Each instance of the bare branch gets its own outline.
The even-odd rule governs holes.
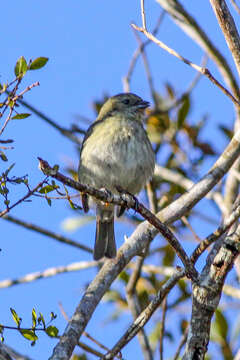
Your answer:
[[[96,307],[107,290],[118,275],[136,254],[141,252],[145,247],[148,242],[156,236],[157,230],[146,222],[142,222],[136,229],[132,235],[119,250],[116,259],[106,261],[96,277],[89,286],[79,304],[58,344],[56,346],[50,359],[53,360],[64,360],[69,358],[78,340],[88,323]],[[159,212],[157,216],[167,224],[170,224],[184,215],[203,197],[209,192],[226,173],[240,154],[240,130],[234,136],[228,146],[207,174],[185,194],[168,206]],[[139,320],[141,325],[141,314],[133,325],[133,337],[139,329]],[[173,287],[178,280],[178,276],[176,279],[170,281]],[[184,270],[179,276],[184,276]],[[119,350],[119,347],[116,347],[116,354]],[[81,188],[80,192],[87,189]],[[163,300],[160,295],[160,302]],[[106,201],[106,197],[102,199]]]
[[[137,46],[139,47],[134,51],[132,58],[130,62],[129,68],[126,76],[124,77],[123,78],[123,84],[124,92],[130,92],[130,82],[134,69],[136,65],[137,60],[139,57],[141,53],[145,48],[147,45],[151,43],[151,41],[147,39],[145,42],[143,42],[141,46]],[[163,10],[159,17],[155,27],[154,28],[152,32],[155,36],[158,31],[159,27],[162,22],[165,13]]]
[[[236,25],[232,16],[225,1],[226,0],[210,0],[211,4],[223,33],[226,41],[235,63],[239,75],[240,77],[240,40]]]
[[[91,249],[85,245],[79,243],[64,236],[60,234],[55,233],[51,231],[41,227],[38,225],[21,220],[15,217],[13,217],[9,215],[4,215],[2,218],[5,220],[9,221],[16,224],[28,229],[34,231],[52,238],[62,243],[73,246],[82,250],[92,253],[92,249]]]
[[[112,359],[114,355],[115,355],[130,341],[147,322],[151,317],[154,312],[159,306],[168,294],[178,281],[180,278],[184,276],[184,271],[182,270],[180,271],[176,271],[174,275],[163,285],[161,289],[153,300],[149,304],[128,329],[120,339],[114,346],[111,351],[107,353],[103,359],[108,360]]]
[[[23,355],[16,351],[16,350],[5,344],[0,343],[0,356],[1,360],[9,360],[13,358],[15,360],[31,360],[33,359],[25,355]],[[2,356],[6,356],[7,357],[2,357]],[[9,357],[11,356],[12,358]]]
[[[23,202],[30,197],[40,188],[41,188],[46,181],[46,177],[42,182],[39,183],[36,187],[31,190],[29,190],[27,194],[20,199],[12,205],[1,212],[0,213],[0,217],[3,217],[5,215],[16,206]]]
[[[239,242],[240,236],[240,224],[235,233],[225,237],[224,234],[214,246],[209,255],[206,261],[206,264],[202,271],[199,283],[193,284],[193,300],[191,322],[189,328],[188,337],[185,352],[183,359],[186,360],[192,359],[197,355],[199,360],[203,360],[206,352],[209,340],[211,320],[214,313],[219,303],[224,282],[228,273],[232,268],[234,261],[240,252]]]
[[[215,78],[207,68],[204,68],[196,64],[195,64],[178,53],[174,50],[169,47],[146,30],[134,24],[132,24],[133,28],[143,33],[148,38],[158,45],[158,46],[162,48],[172,55],[176,57],[205,76],[213,83],[221,89],[223,93],[229,97],[236,106],[240,107],[240,102]]]
[[[16,95],[12,98],[10,98],[8,102],[11,101],[14,103],[10,108],[9,114],[4,123],[1,129],[0,130],[0,134],[1,136],[6,127],[9,121],[11,120],[12,114],[14,110],[14,106],[16,102],[18,100],[27,92],[31,90],[32,88],[40,85],[40,83],[39,82],[35,82],[20,93]],[[17,83],[16,88],[18,85]],[[8,106],[8,103],[7,104]]]
[[[47,162],[39,158],[40,164],[40,168],[46,175],[50,176],[75,189],[93,196],[98,199],[103,201],[106,203],[113,203],[117,205],[126,206],[133,209],[140,214],[161,233],[174,249],[186,268],[187,273],[191,278],[196,280],[198,275],[196,270],[193,266],[188,257],[185,251],[173,233],[153,214],[141,203],[133,196],[130,194],[126,194],[124,193],[119,196],[111,193],[110,191],[100,191],[91,187],[91,186],[81,184],[76,182],[70,178],[68,178],[53,168],[51,168]]]
[[[166,313],[167,309],[167,297],[165,297],[162,303],[162,319],[160,327],[160,337],[159,344],[160,360],[163,360],[163,343],[165,328]]]
[[[232,3],[235,9],[240,16],[240,9],[235,0],[231,0]]]
[[[18,99],[18,103],[19,103],[28,109],[33,113],[42,119],[50,125],[57,130],[63,135],[70,139],[71,140],[75,143],[79,145],[81,144],[81,143],[80,139],[76,136],[69,130],[60,126],[53,120],[42,112],[36,109],[36,108],[25,101],[20,99]]]
[[[239,87],[234,75],[232,71],[230,66],[225,58],[217,48],[197,22],[186,10],[178,0],[156,0],[163,8],[166,11],[170,14],[174,22],[188,35],[196,42],[201,46],[211,59],[215,62],[219,69],[225,81],[228,85],[235,97],[239,100]]]
[[[99,266],[102,262],[93,261],[85,262],[87,261],[83,261],[81,262],[77,262],[70,264],[66,266],[62,266],[50,268],[40,272],[31,273],[17,279],[8,279],[0,281],[0,288],[5,288],[20,284],[32,282],[41,279],[55,276],[63,273],[77,271],[83,270],[94,267]]]
[[[214,242],[219,239],[220,236],[227,232],[240,216],[240,207],[238,204],[238,206],[226,220],[225,218],[224,224],[220,226],[219,227],[215,232],[211,234],[198,245],[191,256],[191,260],[195,263],[199,257],[206,249],[208,247]]]
[[[143,29],[147,30],[146,29],[146,20],[145,13],[144,4],[144,0],[141,0],[141,9],[142,23]]]

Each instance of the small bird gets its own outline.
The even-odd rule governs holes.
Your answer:
[[[150,105],[147,101],[143,101],[140,97],[132,93],[122,93],[109,98],[102,107],[96,120],[88,129],[82,144],[80,155],[80,161],[78,175],[80,183],[89,185],[97,189],[105,189],[117,194],[119,189],[134,194],[139,193],[146,183],[152,177],[155,165],[155,158],[154,153],[146,132],[143,126],[144,110]],[[105,256],[113,259],[116,255],[116,248],[114,230],[114,205],[105,203],[94,198],[96,205],[96,231],[94,251],[94,259],[98,260]],[[82,193],[82,198],[83,208],[86,213],[89,210],[88,201],[88,195]],[[123,213],[125,209],[121,207],[119,214]]]

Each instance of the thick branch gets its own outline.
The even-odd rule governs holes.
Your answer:
[[[234,261],[239,254],[240,250],[240,224],[235,233],[217,242],[207,258],[206,264],[201,274],[200,282],[193,284],[193,300],[191,321],[189,329],[188,338],[184,355],[183,360],[191,360],[196,359],[203,360],[206,352],[209,340],[211,320],[214,313],[219,303],[225,279],[228,273],[232,268]]]
[[[56,346],[50,359],[53,360],[68,360],[78,340],[88,323],[96,307],[104,294],[109,288],[114,280],[135,255],[141,252],[149,241],[159,232],[147,222],[142,222],[136,229],[132,235],[122,246],[119,250],[116,259],[106,261],[101,269],[86,291],[69,323],[60,341]],[[240,131],[238,131],[233,138],[228,146],[209,172],[185,194],[157,214],[158,218],[167,224],[170,224],[184,215],[189,212],[192,207],[209,192],[226,173],[240,154]]]
[[[224,35],[226,41],[235,63],[239,75],[240,77],[240,40],[236,25],[232,16],[225,1],[226,0],[210,0],[210,2],[212,6],[220,26]]]

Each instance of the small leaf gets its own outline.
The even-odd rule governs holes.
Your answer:
[[[37,315],[35,310],[33,307],[32,312],[32,326],[34,330],[36,327],[37,319]]]
[[[53,168],[54,171],[57,172],[58,172],[59,168],[59,165],[54,165]]]
[[[16,120],[20,119],[24,119],[32,115],[29,113],[20,113],[22,114],[17,114],[10,119],[18,119]]]
[[[4,161],[8,161],[8,159],[4,153],[5,152],[0,151],[0,158]]]
[[[40,314],[38,318],[38,324],[41,324],[42,323],[45,330],[46,325],[45,322],[45,320],[42,313],[40,311]]]
[[[51,203],[51,199],[47,198],[46,198],[48,205],[51,206],[52,202]]]
[[[57,315],[55,313],[51,312],[50,314],[51,318],[51,321],[57,318]]]
[[[27,71],[28,68],[27,63],[24,57],[22,56],[17,60],[14,71],[16,76],[17,77],[22,76],[20,77],[24,76]]]
[[[222,125],[219,126],[219,127],[222,131],[227,137],[229,139],[231,139],[233,136],[234,135],[232,130]]]
[[[20,326],[21,322],[21,317],[20,319],[16,312],[13,308],[10,308],[10,310],[12,314],[14,320],[18,327]]]
[[[23,337],[31,341],[35,341],[38,340],[38,336],[35,334],[33,330],[23,329],[21,329],[20,332]]]
[[[48,336],[53,337],[57,337],[58,335],[59,330],[54,326],[48,326],[46,329],[46,334],[47,332]]]
[[[46,57],[39,57],[34,60],[33,61],[29,67],[29,70],[36,70],[41,68],[45,66],[46,62],[47,63],[49,59]]]
[[[55,190],[56,189],[60,187],[56,185],[52,186],[54,185],[47,185],[43,187],[39,190],[39,193],[44,194],[46,194],[50,192]]]
[[[9,173],[15,165],[15,163],[14,163],[10,165],[8,169],[4,172],[5,177],[7,177]]]
[[[185,96],[181,107],[180,108],[178,112],[177,127],[179,129],[181,128],[189,112],[190,106],[190,100],[188,95],[186,96]]]
[[[225,317],[220,309],[217,309],[215,313],[216,318],[215,319],[215,325],[219,334],[220,334],[223,339],[226,339],[227,337],[228,329],[228,325],[227,321]]]

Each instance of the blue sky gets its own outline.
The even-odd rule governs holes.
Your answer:
[[[104,94],[113,95],[122,91],[122,77],[126,75],[132,55],[137,45],[130,25],[132,21],[140,25],[140,0],[126,1],[97,0],[87,1],[35,1],[24,0],[13,2],[2,2],[1,7],[1,43],[0,82],[11,81],[14,77],[13,71],[16,60],[22,55],[27,59],[45,56],[49,58],[48,64],[41,70],[29,73],[24,81],[23,87],[39,80],[40,86],[27,93],[25,100],[46,114],[64,127],[68,127],[78,114],[93,120],[95,115],[91,105],[93,100],[101,99]],[[55,323],[63,332],[65,324],[57,304],[61,301],[67,313],[71,315],[77,305],[87,283],[96,274],[94,269],[81,272],[63,275],[33,283],[2,290],[0,300],[0,322],[4,324],[13,324],[9,307],[13,307],[23,318],[26,326],[31,322],[31,309],[34,307],[46,316],[52,311],[59,315]],[[69,158],[77,168],[78,154],[73,144],[40,119],[34,115],[26,120],[12,121],[4,133],[4,138],[11,138],[15,139],[14,150],[8,151],[9,164],[16,162],[13,174],[20,175],[28,174],[30,183],[35,186],[43,177],[38,168],[38,155],[52,164],[58,163],[63,170]],[[47,268],[90,259],[90,255],[21,228],[0,219],[2,236],[1,247],[1,279],[19,277],[31,272],[41,271]],[[204,133],[205,141],[212,140],[219,152],[223,150],[226,143],[216,128],[218,123],[231,125],[234,118],[233,106],[228,98],[206,78],[202,78],[194,92],[193,100],[194,108],[191,114],[193,123],[197,121],[205,114],[209,114],[208,130]],[[166,81],[173,83],[179,94],[187,88],[196,72],[152,43],[147,50],[156,89],[162,92]],[[45,201],[34,198],[32,202],[23,204],[15,208],[12,215],[46,227],[56,232],[64,232],[60,225],[66,217],[75,215],[64,201],[55,201],[50,208]],[[200,65],[203,54],[202,50],[195,44],[166,16],[160,29],[158,37],[190,60]],[[232,60],[209,3],[205,2],[183,1],[183,5],[192,13],[232,64]],[[113,345],[122,330],[126,328],[131,318],[126,316],[121,321],[118,327],[110,325],[103,327],[103,320],[107,311],[110,315],[109,307],[101,304],[96,311],[94,323],[90,322],[87,330],[102,342],[108,329],[108,346]],[[38,344],[33,348],[19,335],[12,331],[5,333],[6,342],[34,359],[46,359],[51,353],[54,341],[42,334]],[[149,90],[141,59],[139,59],[130,89],[145,99],[150,100]],[[69,235],[91,247],[94,237],[94,228],[91,224]],[[159,15],[160,7],[155,1],[146,1],[147,21],[149,28],[153,28]],[[141,358],[136,339],[124,350],[128,358]],[[120,246],[124,232],[130,235],[132,228],[118,225],[117,231]],[[213,63],[209,61],[208,66],[216,78],[222,80]],[[200,236],[206,235],[213,229],[209,226],[203,229]],[[22,194],[20,189],[12,198],[18,198]],[[2,161],[1,166],[3,171],[6,165]],[[211,165],[213,158],[206,166]],[[215,143],[216,136],[220,140]]]

